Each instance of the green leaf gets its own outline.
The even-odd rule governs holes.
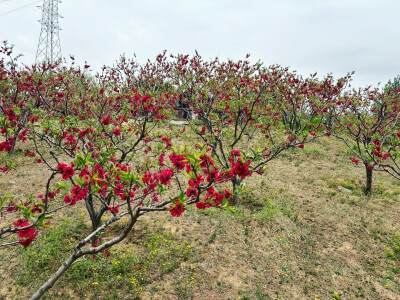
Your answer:
[[[85,179],[81,177],[77,177],[79,178],[76,178],[76,181],[82,188],[85,184]]]
[[[221,203],[221,207],[225,209],[226,207],[227,209],[228,204],[229,204],[227,199],[224,198]]]
[[[44,227],[45,223],[44,225],[45,221],[54,219],[52,218],[54,217],[49,216],[42,216],[38,221],[38,222],[37,226],[40,227]]]
[[[76,159],[75,164],[76,162],[77,169],[84,169],[88,162],[90,158],[90,156],[88,153],[84,158],[81,153],[79,153]]]
[[[183,191],[180,193],[178,200],[179,199],[180,204],[184,204],[185,194]]]
[[[28,203],[29,202],[33,203],[35,201],[35,197],[31,194],[28,199],[29,199]]]
[[[65,183],[63,182],[57,182],[59,183],[55,183],[57,184],[55,185],[57,189],[64,190],[66,190],[67,187]]]
[[[91,188],[91,194],[94,194],[101,190],[102,188],[97,185],[93,185]]]

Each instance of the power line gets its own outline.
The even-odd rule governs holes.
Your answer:
[[[0,17],[5,16],[14,12],[18,11],[35,4],[39,3],[41,1],[35,1],[20,7],[18,7],[9,11],[2,13],[0,13]],[[4,0],[0,2],[10,1],[11,0]]]

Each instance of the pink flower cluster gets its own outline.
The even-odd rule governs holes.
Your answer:
[[[72,188],[72,195],[66,194],[64,198],[64,202],[72,206],[76,204],[77,202],[78,201],[83,199],[88,195],[89,189],[88,187],[85,187],[83,190],[79,184]]]
[[[25,247],[29,246],[37,236],[40,232],[36,230],[34,226],[24,229],[18,231],[18,236],[20,237],[19,242],[19,243]],[[18,220],[13,223],[14,227],[20,228],[27,227],[31,225],[29,222],[21,219]]]
[[[72,164],[72,166],[68,166],[68,165],[64,163],[60,163],[59,165],[58,163],[57,170],[60,171],[62,173],[62,177],[65,181],[66,180],[68,179],[74,175],[74,169]]]

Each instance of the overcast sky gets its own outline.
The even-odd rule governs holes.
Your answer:
[[[266,65],[280,64],[307,76],[315,72],[322,76],[331,71],[335,77],[343,76],[348,72],[355,71],[353,87],[375,85],[379,82],[384,83],[400,74],[400,0],[139,0],[65,0],[58,7],[64,18],[59,21],[62,28],[60,34],[63,57],[73,53],[79,62],[87,61],[97,71],[101,65],[112,65],[122,53],[131,58],[135,52],[139,61],[152,60],[164,49],[171,53],[193,54],[196,49],[205,59],[220,58],[243,59],[248,52],[253,62],[260,60]],[[25,0],[0,0],[0,40],[6,40],[15,45],[15,51],[24,55],[23,62],[29,64],[34,63],[40,31],[41,10],[36,7],[43,1]]]

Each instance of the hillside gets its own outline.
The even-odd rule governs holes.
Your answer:
[[[400,295],[399,261],[400,249],[399,215],[400,183],[383,173],[375,173],[373,184],[373,196],[363,196],[364,170],[352,164],[344,154],[345,149],[334,138],[323,138],[299,151],[285,153],[271,163],[263,177],[255,174],[247,181],[246,190],[242,196],[242,205],[233,213],[215,209],[200,211],[192,207],[179,218],[174,218],[168,213],[142,217],[128,241],[112,249],[109,258],[103,253],[95,259],[89,257],[73,266],[44,298],[68,299],[315,299],[398,299]],[[74,244],[89,229],[84,220],[83,215],[77,216],[68,211],[57,217],[63,220],[40,235],[41,241],[24,250],[18,246],[0,250],[0,278],[3,283],[0,292],[0,299],[19,299],[28,297],[56,268]],[[0,176],[0,190],[12,194],[24,194],[24,186],[40,186],[45,166],[31,162]],[[22,152],[16,151],[13,155],[14,162],[22,161]]]

